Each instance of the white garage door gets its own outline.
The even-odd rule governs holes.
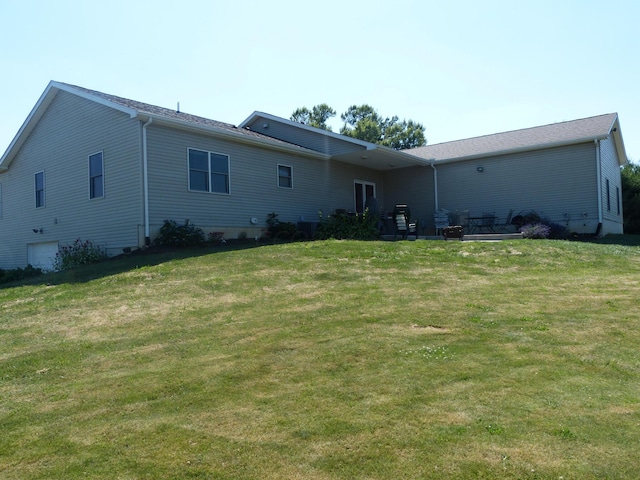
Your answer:
[[[28,245],[28,263],[34,267],[43,269],[44,270],[49,270],[53,269],[55,257],[58,252],[58,241],[53,242],[47,242],[31,244]]]

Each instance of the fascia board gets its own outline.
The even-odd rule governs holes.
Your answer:
[[[245,120],[239,125],[239,128],[245,128],[254,121],[259,118],[263,118],[267,120],[276,122],[320,135],[329,137],[364,147],[369,150],[376,147],[378,145],[358,139],[330,131],[321,129],[279,117],[263,112],[255,111]]]
[[[109,107],[126,113],[133,119],[138,113],[134,110],[108,101],[100,97],[84,92],[80,91],[69,86],[55,81],[50,81],[46,88],[25,120],[14,138],[3,155],[0,159],[0,170],[6,171],[9,167],[14,157],[44,113],[59,91],[63,91]]]
[[[0,169],[7,170],[13,160],[15,155],[33,129],[35,125],[55,96],[56,92],[53,85],[54,82],[50,82],[36,103],[0,159]]]
[[[281,144],[265,139],[251,138],[239,133],[230,132],[226,130],[204,125],[198,125],[191,122],[168,118],[163,116],[144,113],[136,117],[142,120],[153,119],[153,124],[162,124],[179,128],[204,132],[229,139],[238,142],[269,148],[275,150],[296,154],[323,160],[328,160],[332,156],[294,145]]]
[[[76,89],[71,86],[53,81],[52,80],[51,85],[59,90],[67,92],[99,104],[122,112],[128,114],[131,118],[135,118],[138,114],[137,110],[108,100],[99,96]]]

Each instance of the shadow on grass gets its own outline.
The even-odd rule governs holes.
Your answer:
[[[70,284],[82,283],[144,267],[157,265],[171,261],[202,256],[219,253],[267,246],[282,242],[229,241],[224,244],[188,248],[156,247],[155,246],[135,251],[128,255],[122,254],[97,263],[85,265],[65,271],[47,273],[37,276],[0,284],[0,289],[24,286]]]
[[[592,237],[581,238],[580,241],[583,241],[597,244],[631,246],[640,246],[640,235],[624,234],[609,234],[604,237],[600,238]]]

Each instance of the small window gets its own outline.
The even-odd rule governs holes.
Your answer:
[[[4,218],[3,217],[2,202],[2,184],[0,184],[0,219]]]
[[[99,198],[104,196],[104,173],[103,156],[102,152],[100,152],[89,156],[89,194],[90,199]]]
[[[229,194],[229,155],[192,149],[188,149],[189,186],[189,190],[216,193]]]
[[[278,186],[282,188],[292,188],[292,167],[284,165],[277,165],[278,177]]]
[[[607,211],[611,211],[610,192],[610,184],[609,179],[606,179],[606,197],[607,207]]]
[[[36,208],[41,208],[45,206],[45,179],[44,172],[42,171],[35,174],[35,202]]]
[[[616,186],[616,196],[617,214],[619,215],[621,214],[621,210],[620,193],[620,188]],[[0,205],[0,219],[1,217],[1,204]],[[1,198],[0,197],[0,201],[1,203]]]

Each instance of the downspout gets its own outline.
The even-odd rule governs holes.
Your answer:
[[[432,167],[434,174],[434,198],[435,209],[436,213],[439,209],[438,190],[437,174],[437,170],[433,162],[434,161],[430,162],[430,166]]]
[[[144,225],[145,245],[149,246],[151,242],[150,239],[149,204],[148,175],[148,158],[147,135],[147,127],[152,123],[153,119],[149,118],[142,128],[142,139],[143,161],[143,186],[144,208]]]
[[[596,161],[597,183],[597,191],[598,213],[598,224],[597,229],[594,235],[597,236],[600,234],[603,222],[603,211],[602,198],[601,157],[601,147],[599,139],[594,139],[595,146],[596,150]]]

